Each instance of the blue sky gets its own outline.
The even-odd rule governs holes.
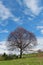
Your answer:
[[[22,27],[29,31],[34,33],[39,41],[39,42],[42,46],[43,40],[41,43],[41,41],[43,38],[43,0],[0,0],[0,42],[5,41],[7,40],[8,36],[10,33],[10,32],[14,31],[17,27]]]

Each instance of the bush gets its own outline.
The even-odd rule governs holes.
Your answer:
[[[6,56],[5,59],[5,60],[9,60],[13,59],[13,57],[9,55],[10,56]]]
[[[18,57],[15,53],[13,56],[14,59],[18,59]]]
[[[0,56],[0,61],[3,60],[1,61],[6,60],[18,59],[18,56],[16,54],[12,55],[11,54],[7,55],[5,52],[4,54]]]

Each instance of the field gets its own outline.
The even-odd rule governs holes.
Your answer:
[[[40,55],[40,56],[37,56],[37,54],[31,54],[29,57],[28,55],[24,55],[24,56],[28,56],[21,59],[14,59],[14,60],[0,61],[0,65],[43,65],[43,56]],[[34,55],[34,57],[33,56]],[[38,54],[39,55],[39,54]]]

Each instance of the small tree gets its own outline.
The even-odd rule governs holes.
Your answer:
[[[40,49],[36,52],[41,53],[43,51]]]
[[[8,43],[7,44],[8,50],[12,50],[16,49],[16,48],[20,50],[20,59],[22,56],[23,51],[25,51],[28,47],[28,49],[31,48],[37,44],[37,42],[36,38],[34,34],[28,31],[23,28],[18,28],[13,32],[11,32],[9,36],[7,41]]]
[[[8,55],[6,54],[5,52],[2,56],[4,57]]]

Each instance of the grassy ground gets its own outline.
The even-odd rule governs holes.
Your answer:
[[[26,55],[28,57],[25,57],[21,59],[17,59],[6,61],[0,61],[0,65],[43,65],[43,56],[37,56],[37,55],[33,57],[33,55],[32,53],[29,57]],[[35,55],[35,54],[34,53],[34,55]],[[31,56],[31,57],[30,58],[30,56]]]
[[[13,60],[7,61],[0,61],[0,65],[43,65],[43,57],[34,57],[30,58],[25,58]]]

